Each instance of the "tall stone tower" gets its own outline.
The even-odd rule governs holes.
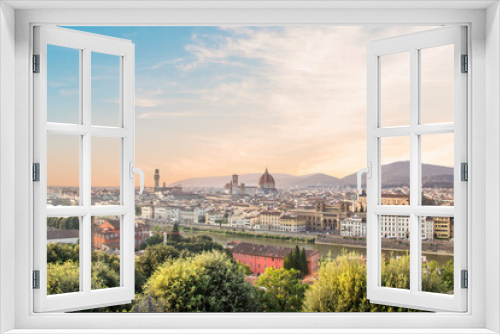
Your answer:
[[[159,189],[159,182],[160,178],[159,169],[155,169],[154,179],[155,183],[155,191]]]
[[[238,176],[237,174],[233,174],[232,177],[232,181],[231,194],[238,194]]]

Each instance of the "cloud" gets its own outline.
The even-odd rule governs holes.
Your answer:
[[[49,87],[57,88],[64,87],[69,85],[68,83],[62,82],[48,81],[47,83]]]
[[[285,27],[220,27],[221,33],[193,34],[190,44],[184,49],[189,54],[175,64],[182,73],[176,73],[172,80],[183,81],[173,90],[162,90],[155,94],[142,94],[137,105],[153,110],[140,115],[138,119],[176,119],[171,122],[158,124],[158,130],[149,132],[148,136],[156,136],[154,142],[162,143],[162,156],[176,163],[168,166],[169,182],[188,177],[259,171],[267,165],[272,171],[296,174],[306,174],[320,172],[336,176],[344,176],[366,166],[366,47],[370,40],[422,30],[429,27],[386,27],[382,28],[348,27],[289,26]],[[401,62],[392,62],[392,74],[401,74]],[[395,105],[401,104],[406,97],[395,94],[390,101]],[[402,112],[394,107],[387,117],[398,118]],[[397,80],[387,87],[387,91],[396,91],[398,84]]]
[[[103,75],[93,75],[92,77],[92,81],[113,81],[118,82],[120,79],[119,75],[107,75],[109,76]]]
[[[136,106],[147,108],[151,108],[159,106],[163,104],[162,100],[160,99],[152,99],[141,97],[136,97],[135,102]]]
[[[68,97],[68,96],[72,96],[79,95],[80,92],[79,89],[60,89],[59,92],[60,95]]]
[[[137,116],[139,120],[140,119],[157,119],[174,118],[195,117],[200,116],[200,113],[196,112],[147,112],[145,113],[141,113]]]
[[[155,70],[167,65],[177,64],[185,60],[181,57],[173,59],[171,59],[159,62],[149,68]]]

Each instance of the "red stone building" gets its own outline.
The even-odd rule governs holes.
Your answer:
[[[263,274],[267,268],[272,267],[279,270],[283,265],[284,260],[286,256],[293,251],[293,248],[289,248],[278,246],[233,241],[227,244],[227,246],[232,252],[233,258],[238,262],[249,266],[252,273],[257,274]],[[308,261],[309,274],[315,273],[319,267],[319,260],[320,252],[316,250],[306,250],[307,261]]]
[[[111,250],[120,250],[120,219],[97,219],[92,222],[92,249]],[[138,250],[141,244],[145,243],[148,238],[149,238],[150,234],[149,226],[143,223],[139,223],[135,222],[135,248]]]
[[[93,249],[112,250],[120,250],[120,219],[98,219],[93,221],[92,228],[92,243]]]

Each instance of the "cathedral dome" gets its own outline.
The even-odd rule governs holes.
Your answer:
[[[273,177],[270,173],[269,175],[268,171],[266,167],[265,173],[261,176],[260,177],[258,181],[258,186],[259,188],[270,189],[274,189],[275,187],[275,182]]]

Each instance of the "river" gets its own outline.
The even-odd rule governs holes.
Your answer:
[[[326,257],[330,256],[335,257],[342,254],[343,250],[350,252],[354,252],[360,255],[366,256],[366,248],[338,245],[333,245],[309,243],[304,243],[285,240],[251,237],[246,237],[234,236],[205,231],[187,231],[185,230],[180,233],[186,237],[201,235],[208,235],[216,242],[226,247],[227,243],[233,240],[238,241],[290,247],[291,248],[297,245],[302,248],[314,250],[320,250],[321,256]],[[448,255],[426,254],[427,261],[436,261],[442,266],[454,257]],[[395,251],[382,251],[386,254],[392,254],[392,256],[398,256],[403,255],[407,252],[394,250]]]

